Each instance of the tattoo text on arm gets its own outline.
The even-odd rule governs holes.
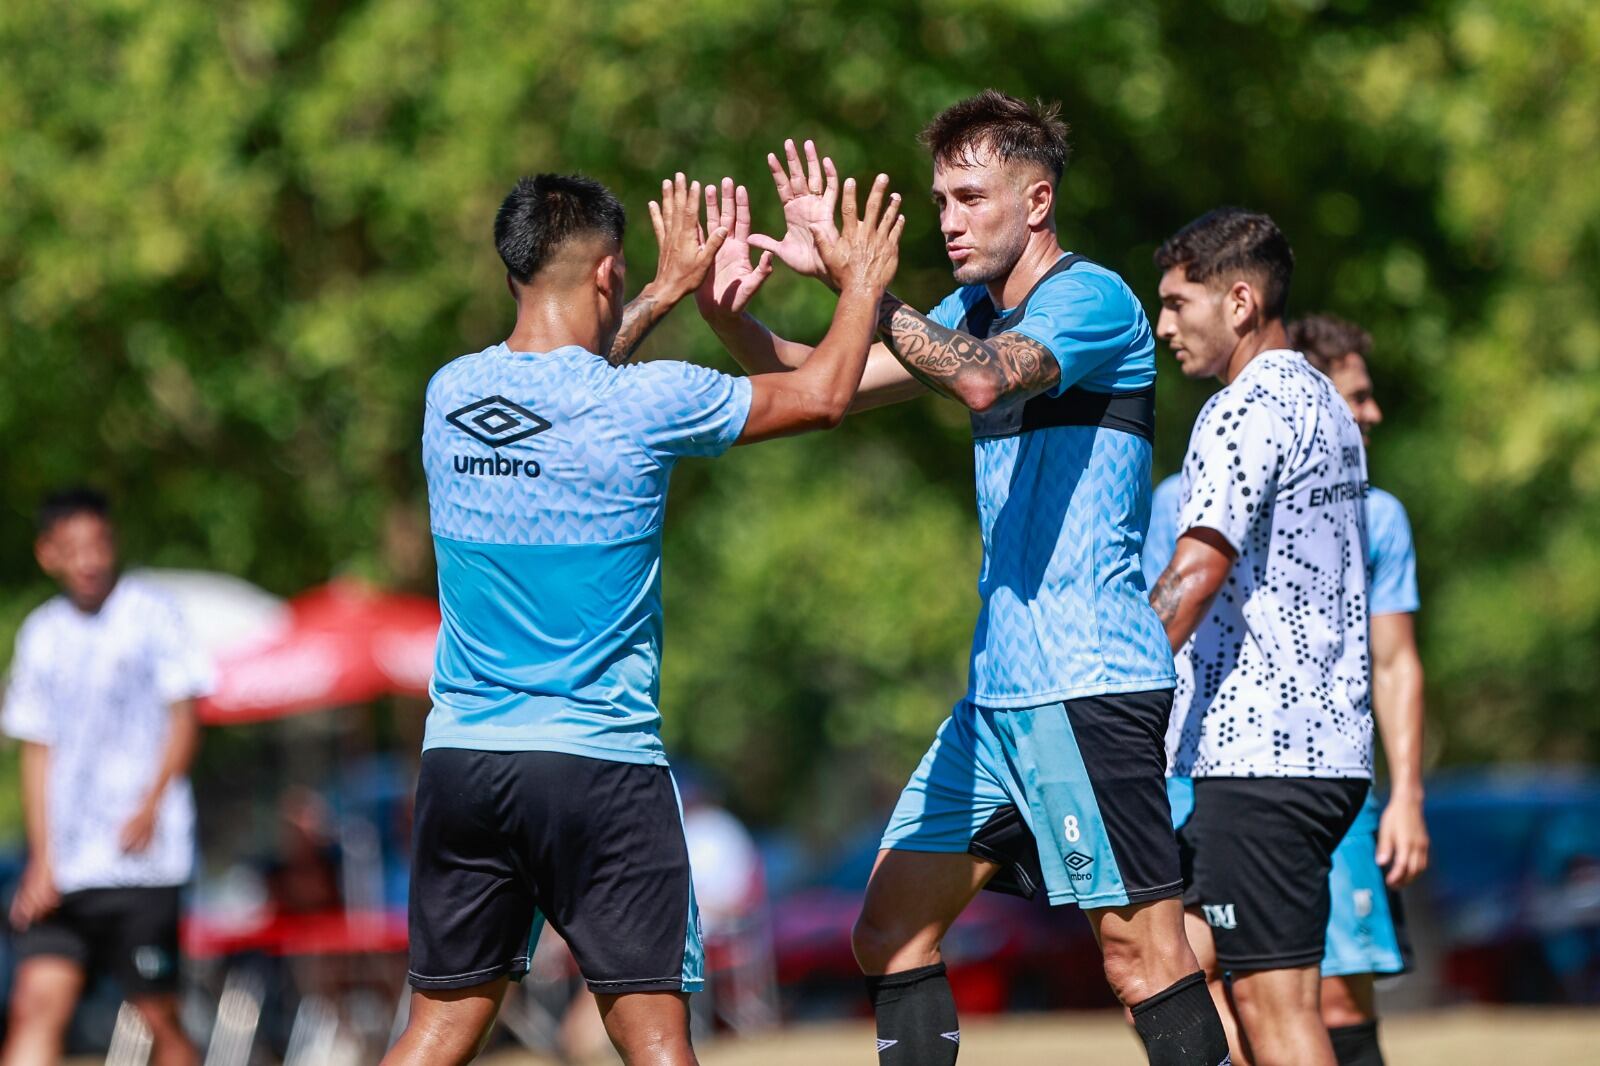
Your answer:
[[[1055,385],[1060,379],[1060,367],[1046,346],[1015,332],[1005,332],[986,340],[937,325],[890,294],[885,296],[879,308],[879,330],[889,348],[914,377],[943,395],[962,401],[968,396],[985,396],[992,405],[1018,394],[1031,395]]]
[[[1169,568],[1161,574],[1150,594],[1149,600],[1164,627],[1168,626],[1176,619],[1184,598],[1184,578]]]

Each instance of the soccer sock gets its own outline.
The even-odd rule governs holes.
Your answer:
[[[1135,1028],[1144,1044],[1151,1066],[1227,1066],[1231,1061],[1226,1035],[1202,972],[1195,972],[1131,1008]]]
[[[1361,1024],[1330,1028],[1329,1034],[1339,1066],[1385,1066],[1378,1039],[1378,1023],[1375,1019]]]
[[[943,962],[933,965],[883,976],[867,976],[866,986],[876,1016],[879,1063],[909,1066],[952,1066],[957,1062],[960,1034],[954,999]]]

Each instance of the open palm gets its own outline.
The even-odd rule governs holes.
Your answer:
[[[731,178],[723,177],[720,194],[715,183],[708,183],[705,189],[705,227],[708,231],[720,228],[727,231],[728,237],[717,251],[710,271],[696,293],[696,299],[703,316],[719,313],[740,315],[772,271],[772,254],[764,251],[756,263],[751,260],[750,212],[747,188],[736,186]]]
[[[839,188],[837,173],[831,158],[818,159],[814,143],[808,139],[804,144],[806,163],[802,165],[794,140],[785,140],[786,168],[773,153],[768,155],[768,163],[784,213],[786,232],[781,240],[758,234],[749,236],[749,244],[756,249],[772,253],[790,269],[801,275],[826,280],[828,273],[817,250],[814,231],[837,236],[835,217]]]

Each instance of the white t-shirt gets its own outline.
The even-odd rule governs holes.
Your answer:
[[[118,841],[122,828],[139,807],[160,769],[171,724],[171,704],[207,693],[211,683],[211,665],[190,640],[176,605],[159,591],[135,578],[122,577],[98,612],[88,615],[59,595],[31,612],[18,635],[0,728],[13,737],[50,747],[46,812],[57,888],[63,893],[92,888],[179,885],[192,876],[195,811],[188,780],[174,779],[163,791],[151,843],[143,852],[125,854]]]
[[[1184,466],[1178,532],[1204,526],[1224,536],[1239,554],[1208,614],[1186,646],[1168,739],[1172,773],[1179,776],[1370,778],[1372,766],[1372,722],[1370,713],[1365,498],[1368,480],[1361,437],[1347,405],[1329,381],[1295,352],[1274,349],[1258,356],[1204,407],[1194,428]]]

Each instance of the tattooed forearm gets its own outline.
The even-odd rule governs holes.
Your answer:
[[[879,308],[879,331],[887,346],[914,377],[940,394],[981,409],[1014,396],[1034,394],[1054,385],[1060,378],[1059,365],[1046,347],[1020,334],[1007,331],[985,341],[959,331],[941,327],[891,295],[886,295]]]
[[[622,322],[606,360],[612,365],[618,366],[629,362],[644,339],[670,308],[670,304],[663,307],[657,297],[647,292],[642,293],[625,307]]]
[[[1183,579],[1169,568],[1161,574],[1149,596],[1149,601],[1165,628],[1177,619],[1183,598]]]

